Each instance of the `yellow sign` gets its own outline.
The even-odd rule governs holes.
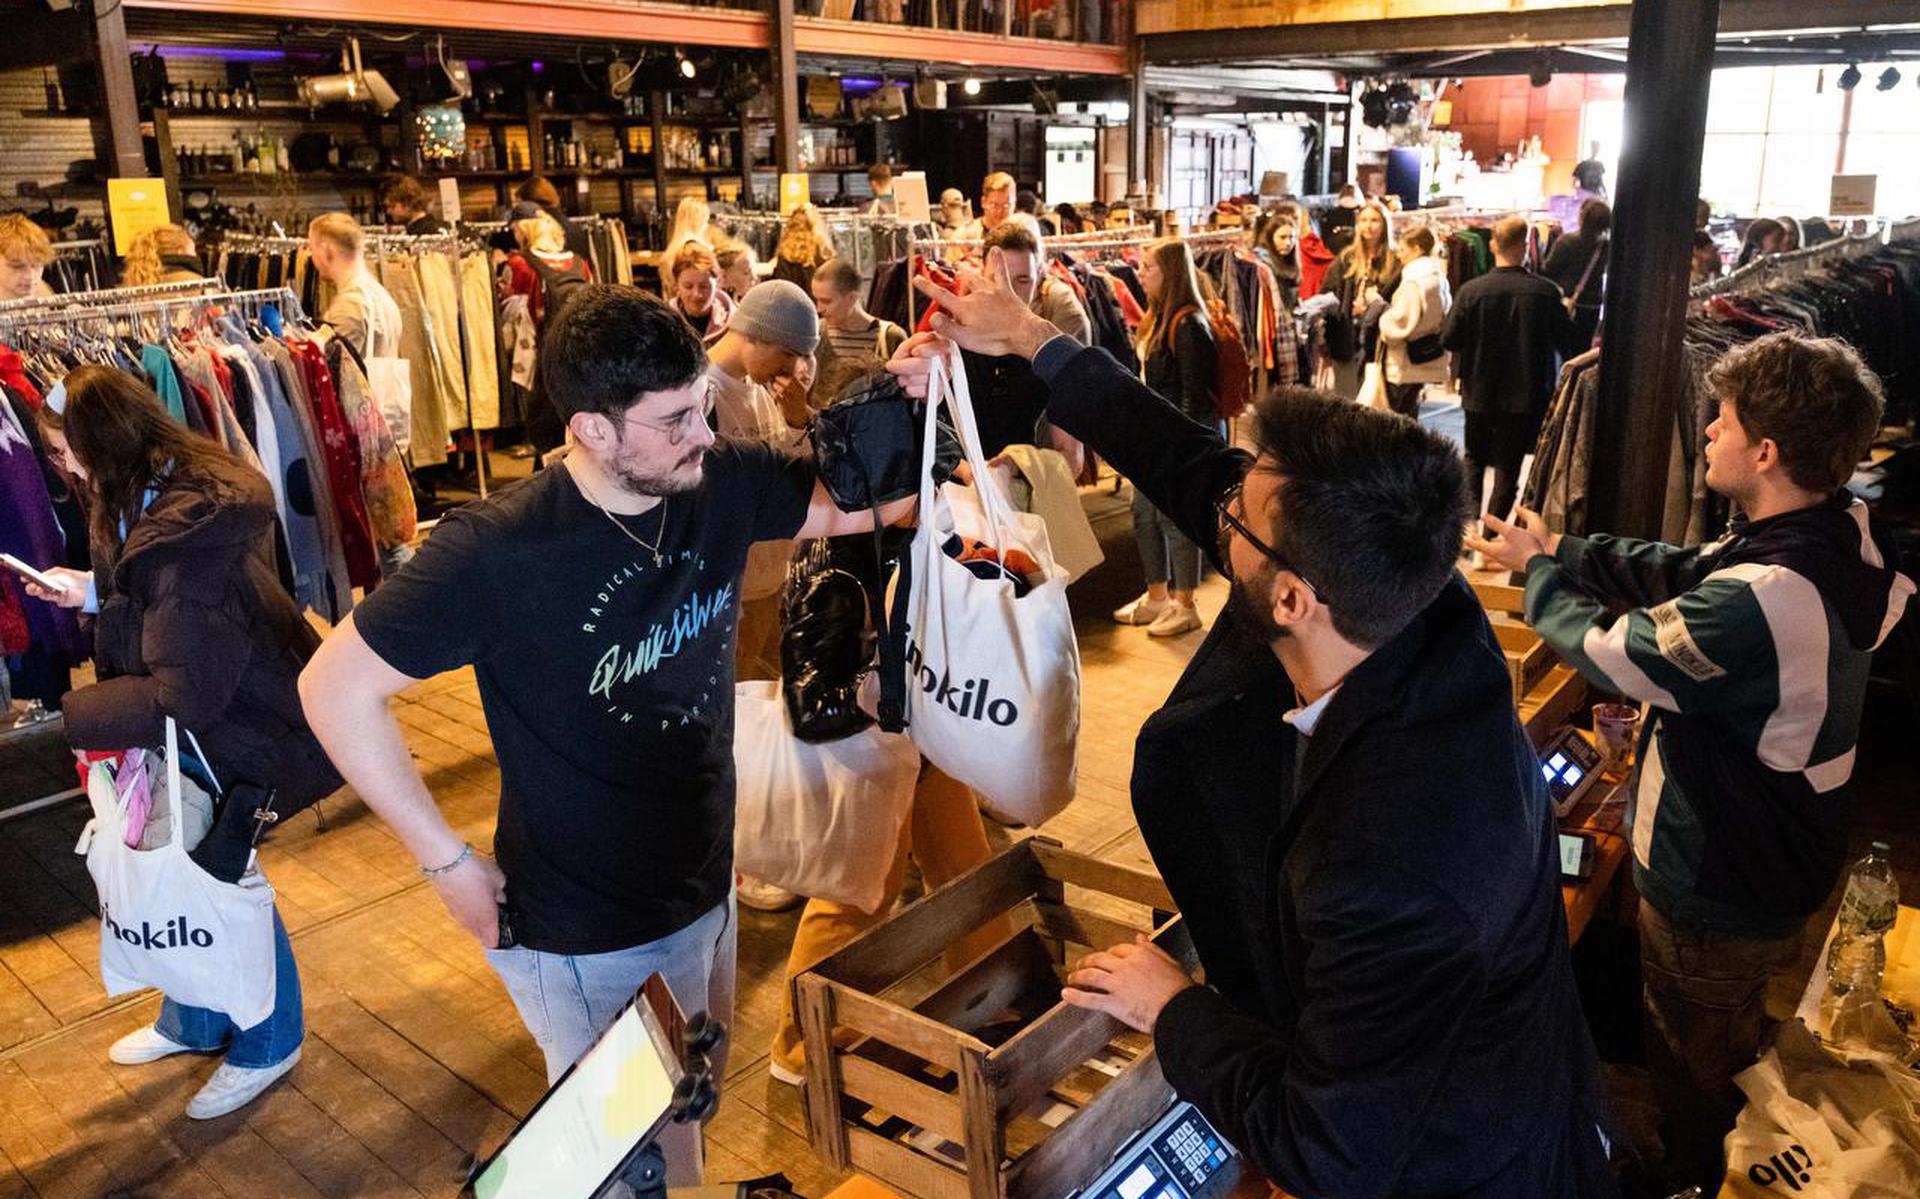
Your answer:
[[[780,211],[784,216],[810,201],[810,176],[806,173],[782,173],[780,177]]]
[[[139,234],[172,221],[164,184],[161,179],[136,179],[109,179],[108,184],[108,202],[109,218],[117,253],[124,258],[128,246]]]

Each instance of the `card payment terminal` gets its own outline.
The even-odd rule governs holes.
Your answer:
[[[1575,729],[1569,726],[1561,729],[1547,740],[1537,751],[1542,773],[1554,804],[1556,818],[1564,818],[1596,781],[1602,762],[1600,752]]]
[[[1237,1151],[1222,1138],[1191,1103],[1177,1100],[1153,1125],[1127,1143],[1107,1167],[1091,1184],[1073,1193],[1080,1199],[1211,1199],[1226,1194],[1242,1177]]]

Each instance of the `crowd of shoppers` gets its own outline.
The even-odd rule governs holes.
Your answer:
[[[1297,387],[1262,397],[1236,450],[1219,415],[1215,306],[1186,241],[1156,241],[1138,262],[1145,309],[1130,362],[1093,347],[1087,310],[1050,268],[1037,200],[1001,172],[982,181],[980,217],[948,226],[981,246],[957,293],[915,282],[938,315],[915,337],[863,307],[861,276],[809,204],[790,214],[769,281],[696,199],[678,210],[658,298],[594,281],[544,180],[523,186],[500,286],[529,302],[540,330],[539,393],[557,422],[555,468],[451,516],[322,642],[279,583],[272,494],[256,470],[172,421],[150,388],[108,366],[73,369],[36,416],[48,451],[87,498],[93,571],[56,570],[30,596],[92,615],[97,680],[65,696],[68,739],[89,751],[155,744],[169,719],[194,732],[210,773],[275,789],[294,810],[348,782],[393,831],[498,974],[557,1080],[646,976],[661,971],[686,1007],[732,1012],[737,902],[772,907],[794,899],[731,873],[733,682],[780,676],[778,598],[797,539],[861,535],[910,516],[911,502],[842,513],[816,478],[805,429],[851,380],[884,367],[924,398],[931,356],[959,345],[990,457],[1014,445],[1097,452],[1129,481],[1146,592],[1113,615],[1160,638],[1201,629],[1195,592],[1209,563],[1230,582],[1227,607],[1137,747],[1132,799],[1143,835],[1192,932],[1206,986],[1152,945],[1118,945],[1074,965],[1063,996],[1151,1035],[1167,1078],[1270,1178],[1295,1193],[1611,1196],[1620,1134],[1606,1105],[1567,950],[1554,822],[1487,618],[1455,571],[1466,546],[1526,578],[1527,622],[1595,686],[1648,705],[1650,726],[1632,800],[1648,1062],[1660,1095],[1667,1185],[1713,1185],[1739,1096],[1731,1080],[1760,1051],[1767,980],[1793,957],[1837,877],[1868,664],[1914,590],[1846,480],[1881,423],[1882,385],[1847,345],[1774,334],[1727,354],[1713,372],[1706,482],[1739,513],[1727,539],[1697,549],[1554,533],[1531,511],[1503,520],[1562,362],[1595,342],[1612,212],[1594,195],[1537,273],[1525,268],[1528,222],[1512,216],[1492,228],[1493,270],[1452,293],[1433,233],[1356,194],[1322,289],[1337,298],[1326,333],[1345,388],[1377,361],[1389,412]],[[190,1051],[225,1055],[187,1112],[208,1119],[240,1109],[296,1066],[305,1030],[298,968],[276,914],[273,1013],[252,1026],[166,997],[157,1018],[107,1050],[126,1066]],[[417,680],[473,666],[503,777],[493,854],[464,842],[435,807],[387,702]],[[887,917],[913,865],[936,888],[988,858],[978,802],[965,786],[924,763],[876,910],[809,899],[786,968],[791,978]],[[334,213],[309,225],[308,255],[333,292],[321,322],[367,359],[399,353],[399,308],[367,268],[361,227]],[[1294,305],[1309,218],[1298,209],[1263,214],[1251,247]],[[198,277],[204,269],[185,230],[163,225],[128,246],[128,283]],[[0,294],[32,295],[50,253],[44,233],[0,216]],[[1419,423],[1423,390],[1459,378],[1466,455]],[[415,233],[443,228],[419,184],[400,179],[382,194],[390,218]],[[771,1052],[774,1077],[798,1084],[808,1068],[788,993]],[[697,1181],[702,1158],[697,1127],[667,1132],[674,1182]],[[1799,230],[1765,219],[1750,226],[1741,258],[1784,249]],[[1006,936],[999,922],[940,947],[955,968]],[[892,204],[890,171],[873,169],[874,212]],[[1485,471],[1485,534],[1464,533]],[[671,629],[673,653],[639,657]]]

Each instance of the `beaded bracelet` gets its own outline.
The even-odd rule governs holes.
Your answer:
[[[460,866],[474,855],[475,851],[471,843],[465,843],[460,853],[451,861],[441,866],[430,868],[421,866],[421,872],[425,877],[434,878],[447,873]]]

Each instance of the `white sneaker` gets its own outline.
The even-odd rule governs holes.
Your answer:
[[[799,895],[773,884],[741,875],[736,875],[736,893],[740,904],[755,910],[769,912],[784,912],[797,906],[803,899]]]
[[[1148,626],[1147,632],[1150,637],[1167,637],[1180,635],[1202,628],[1202,622],[1195,608],[1176,603],[1172,605]]]
[[[114,1063],[128,1066],[149,1063],[181,1052],[192,1052],[190,1047],[176,1042],[158,1032],[156,1026],[150,1025],[136,1030],[117,1040],[108,1050],[108,1057]]]
[[[187,1117],[198,1120],[211,1120],[231,1113],[251,1102],[296,1065],[300,1057],[300,1049],[296,1048],[287,1058],[273,1066],[261,1068],[239,1067],[223,1062],[190,1102],[186,1110]]]
[[[802,1087],[805,1083],[805,1075],[781,1066],[778,1061],[770,1058],[768,1067],[770,1075],[774,1080],[784,1084],[796,1087]]]
[[[1175,607],[1170,599],[1154,600],[1147,595],[1143,595],[1127,605],[1113,612],[1113,619],[1120,624],[1130,626],[1140,626],[1151,625],[1171,607]]]

